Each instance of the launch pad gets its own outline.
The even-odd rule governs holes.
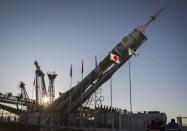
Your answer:
[[[7,127],[16,130],[39,130],[48,131],[52,130],[56,131],[60,130],[79,131],[98,131],[96,130],[103,131],[115,130],[122,131],[130,130],[135,131],[144,131],[147,124],[153,119],[166,123],[166,114],[158,112],[153,112],[133,113],[126,110],[121,109],[108,106],[101,105],[95,105],[93,109],[89,106],[85,106],[85,104],[90,98],[100,87],[103,84],[110,79],[115,72],[132,57],[135,52],[147,39],[144,34],[146,29],[152,21],[154,21],[157,17],[165,8],[164,6],[160,11],[153,16],[151,16],[150,20],[143,25],[136,28],[127,36],[124,37],[111,51],[96,67],[75,86],[63,93],[55,100],[55,90],[54,81],[57,76],[57,73],[48,73],[49,83],[48,90],[47,90],[44,77],[45,75],[41,69],[37,61],[33,62],[36,68],[35,73],[35,78],[34,82],[36,99],[34,100],[30,99],[25,88],[25,84],[21,81],[19,85],[20,90],[20,94],[17,96],[12,95],[12,93],[4,94],[0,94],[0,102],[5,104],[0,104],[0,107],[2,111],[2,115],[4,110],[9,113],[14,114],[12,119],[12,116],[8,116],[0,115],[2,116],[0,124],[0,128],[4,128],[8,131]],[[13,106],[9,106],[6,104],[15,105]],[[135,125],[137,126],[130,126]]]

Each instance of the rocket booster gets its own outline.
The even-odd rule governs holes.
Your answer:
[[[88,99],[90,95],[113,75],[131,56],[127,53],[129,48],[135,51],[136,51],[139,46],[146,40],[147,40],[146,36],[144,34],[146,29],[151,22],[155,20],[158,16],[166,7],[163,7],[154,15],[150,17],[149,21],[144,24],[144,25],[136,27],[129,35],[124,37],[113,49],[110,53],[117,55],[119,58],[120,63],[118,64],[114,63],[110,58],[110,54],[109,54],[99,63],[97,67],[88,74],[81,82],[58,98],[52,103],[49,106],[49,111],[51,110],[60,111],[60,109],[65,116],[69,110],[73,110],[81,105]],[[69,109],[70,107],[66,105],[70,105],[68,104],[71,103],[71,109]],[[70,101],[69,96],[71,92],[71,99]],[[83,95],[82,96],[81,91],[84,91]]]

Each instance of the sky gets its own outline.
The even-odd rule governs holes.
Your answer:
[[[140,56],[131,58],[132,94],[133,111],[149,111],[156,110],[167,113],[168,118],[173,118],[179,116],[187,116],[187,68],[186,52],[187,46],[187,36],[186,34],[187,20],[186,14],[187,10],[187,0],[31,0],[0,0],[0,80],[0,93],[12,92],[15,96],[19,91],[18,86],[20,81],[25,82],[28,93],[31,99],[35,97],[33,84],[35,72],[34,60],[37,60],[42,70],[46,75],[48,71],[55,71],[58,75],[55,81],[56,97],[58,96],[58,92],[64,92],[70,88],[70,81],[69,71],[71,63],[73,66],[73,85],[76,85],[81,79],[81,61],[84,60],[84,77],[95,67],[95,62],[94,58],[96,55],[100,62],[124,36],[129,34],[135,27],[142,25],[155,13],[163,6],[167,5],[166,11],[162,12],[158,19],[148,27],[145,34],[148,39],[137,51]],[[113,84],[113,106],[116,107],[129,110],[129,88],[128,63],[126,63],[112,76]],[[110,94],[109,81],[102,85],[102,94],[104,97],[103,105],[110,105]],[[48,79],[45,75],[46,84],[48,85]]]

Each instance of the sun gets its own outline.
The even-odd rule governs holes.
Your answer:
[[[46,95],[45,97],[44,95],[43,100],[44,105],[47,105],[49,101],[49,99]]]

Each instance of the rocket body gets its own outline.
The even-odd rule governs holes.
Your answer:
[[[73,92],[66,93],[67,97],[71,94],[71,101],[72,101],[80,97],[81,95],[81,91],[85,91],[99,80],[105,73],[107,71],[112,68],[115,64],[114,62],[110,60],[110,54],[108,54],[98,65],[95,69],[90,72],[79,84],[72,88],[75,88],[71,91]],[[120,64],[122,63],[124,64],[130,57],[128,54],[128,48],[132,48],[134,51],[139,47],[142,42],[146,40],[146,37],[140,31],[135,29],[134,31],[127,36],[124,37],[121,41],[121,42],[116,45],[111,52],[119,56],[120,60]],[[65,110],[65,107],[66,109],[69,102],[69,99],[62,99],[60,100],[56,99],[61,102],[57,104],[59,105],[54,106],[56,107],[55,110],[57,111],[61,110]],[[64,98],[62,95],[61,98]]]
[[[129,35],[124,37],[111,51],[110,53],[117,55],[119,57],[120,63],[116,64],[115,62],[110,59],[110,54],[107,55],[87,76],[79,83],[74,87],[66,92],[49,105],[48,111],[60,111],[62,116],[66,117],[68,115],[68,111],[72,111],[78,109],[90,96],[96,90],[105,82],[112,77],[113,74],[132,56],[128,54],[128,50],[129,48],[133,50],[134,51],[136,51],[141,44],[147,39],[144,34],[145,31],[147,26],[156,18],[165,7],[158,12],[158,13],[151,17],[151,19],[145,24],[134,29]],[[71,96],[71,100],[70,98],[69,96]]]

